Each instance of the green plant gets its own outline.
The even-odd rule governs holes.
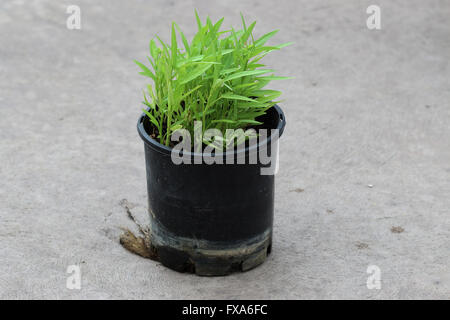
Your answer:
[[[290,43],[267,47],[266,42],[279,31],[272,31],[255,40],[252,33],[257,21],[247,26],[242,15],[242,30],[220,30],[224,17],[213,24],[209,17],[204,25],[195,11],[198,29],[190,44],[177,24],[173,21],[171,33],[171,44],[166,44],[156,35],[160,47],[153,38],[149,43],[150,54],[149,61],[151,69],[139,62],[135,61],[142,70],[141,74],[151,78],[154,83],[148,86],[148,92],[144,94],[144,104],[149,108],[143,109],[154,126],[154,137],[161,143],[169,147],[171,134],[178,129],[187,129],[193,137],[194,121],[202,121],[202,132],[210,128],[216,128],[223,132],[227,129],[242,129],[260,124],[255,119],[276,103],[275,99],[279,97],[281,92],[273,90],[262,89],[272,80],[284,79],[288,77],[280,77],[272,75],[273,70],[265,68],[259,61],[268,53],[286,46]],[[184,49],[179,48],[176,31],[178,31]]]

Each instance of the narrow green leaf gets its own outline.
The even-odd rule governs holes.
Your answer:
[[[277,94],[280,95],[281,93],[280,91],[274,90],[253,90],[255,91],[251,91],[252,96],[260,97],[262,96],[269,95],[273,95]]]
[[[203,86],[201,85],[199,85],[197,86],[193,89],[184,94],[181,98],[181,100],[185,99],[188,96]]]
[[[238,85],[234,87],[235,90],[239,89],[246,88],[250,87],[255,86],[258,84],[253,82],[252,82],[250,83],[246,83]]]
[[[221,94],[221,98],[231,99],[238,100],[248,101],[252,102],[256,102],[256,100],[246,97],[243,96],[230,93],[226,93],[222,95]]]
[[[273,46],[275,47],[279,49],[280,49],[287,46],[294,44],[294,42],[286,42],[288,43],[284,43],[279,45]]]
[[[280,30],[274,30],[274,31],[267,33],[258,39],[254,44],[255,46],[259,46],[264,44]]]
[[[176,125],[175,125],[171,127],[171,132],[174,132],[179,129],[181,129],[184,127],[180,124]]]
[[[150,39],[149,46],[151,56],[155,59],[157,58],[158,51],[158,47],[157,49],[156,44],[154,40],[152,39],[151,41]]]
[[[188,42],[184,34],[179,26],[175,23],[175,25],[177,29],[180,34],[182,41],[186,51],[188,54],[189,56],[190,54],[190,47]]]
[[[224,20],[223,16],[219,21],[215,23],[213,27],[214,27],[215,34],[216,33],[217,33]]]
[[[150,112],[145,109],[142,109],[144,113],[148,116],[151,122],[158,128],[159,128],[159,125],[156,119]]]
[[[212,65],[213,64],[209,63],[205,66],[199,67],[197,70],[191,73],[190,74],[187,78],[182,81],[181,84],[184,84],[194,79],[195,79],[207,71]]]
[[[219,120],[213,120],[210,122],[215,123],[225,123],[234,124],[237,122],[232,120],[226,119],[221,119]]]
[[[241,19],[244,30],[248,29],[246,27],[246,25],[245,20],[243,15],[241,11],[240,13]]]
[[[145,65],[135,60],[133,61],[144,71],[139,74],[150,77],[154,80],[156,81],[156,78],[152,71],[148,69]]]
[[[258,75],[270,72],[273,72],[273,70],[268,69],[266,70],[256,70],[244,71],[236,73],[233,74],[224,79],[224,81],[229,81],[234,79],[252,75]]]
[[[221,55],[225,55],[234,51],[236,49],[226,49],[222,51],[221,54]]]
[[[245,43],[249,37],[256,24],[256,21],[254,21],[245,32],[241,37],[240,40],[242,43]]]
[[[251,108],[256,110],[257,109],[261,109],[265,108],[271,104],[269,103],[265,103],[258,101],[255,100],[255,102],[245,102],[236,104],[236,107],[245,109],[246,108]]]
[[[173,21],[172,25],[171,40],[171,46],[172,62],[172,66],[176,66],[177,54],[177,42],[175,28],[175,24]]]
[[[195,14],[198,27],[199,32],[202,28],[202,24],[198,14],[197,10],[195,10]]]
[[[228,74],[239,70],[242,68],[240,67],[234,67],[236,68],[231,68],[222,70],[220,73],[222,75]]]

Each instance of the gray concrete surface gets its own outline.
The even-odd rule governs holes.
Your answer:
[[[446,1],[264,1],[260,0],[244,1],[7,1],[0,3],[0,298],[125,299],[159,298],[339,299],[450,298],[450,3]],[[205,278],[173,272],[154,262],[129,253],[118,244],[120,227],[133,227],[119,201],[128,199],[138,217],[145,218],[146,188],[143,146],[135,128],[146,80],[138,74],[132,59],[144,60],[149,40],[155,33],[168,40],[170,22],[175,19],[190,37],[196,28],[192,9],[196,7],[204,18],[208,13],[215,19],[225,15],[227,25],[240,23],[239,12],[244,12],[249,20],[257,19],[257,35],[279,27],[278,42],[294,41],[295,45],[267,57],[266,62],[284,75],[295,76],[295,80],[273,85],[284,92],[284,107],[288,124],[282,140],[280,169],[276,182],[276,213],[273,253],[265,264],[249,272],[226,277]],[[382,8],[382,30],[369,31],[365,24],[367,6],[374,3]],[[71,3],[81,6],[82,30],[66,29],[66,9]],[[82,273],[82,290],[66,289],[68,265],[80,265]],[[381,290],[369,290],[366,285],[369,265],[377,265],[381,272]]]

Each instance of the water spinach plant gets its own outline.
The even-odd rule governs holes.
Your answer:
[[[286,79],[287,77],[274,76],[272,69],[268,69],[259,61],[271,51],[277,50],[290,44],[286,43],[273,46],[266,45],[267,41],[276,34],[278,30],[267,33],[257,39],[252,36],[256,21],[247,26],[242,15],[242,29],[221,30],[223,18],[214,23],[208,17],[203,25],[197,12],[195,12],[198,30],[190,43],[176,23],[172,23],[170,43],[166,43],[157,36],[149,44],[150,55],[148,59],[150,66],[134,61],[142,69],[140,74],[153,79],[153,84],[149,84],[144,95],[145,112],[154,127],[152,136],[163,145],[170,146],[172,133],[179,129],[187,129],[193,138],[195,121],[201,122],[202,133],[211,128],[216,128],[224,133],[228,129],[243,129],[261,124],[257,119],[276,103],[281,92],[264,88],[273,80]],[[224,148],[232,142],[223,138]],[[181,43],[177,42],[181,37]]]

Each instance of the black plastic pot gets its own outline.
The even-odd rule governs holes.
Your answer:
[[[138,120],[138,131],[145,144],[145,154],[152,249],[156,251],[159,261],[169,268],[182,272],[193,272],[199,275],[224,275],[236,271],[245,271],[262,263],[271,250],[274,203],[274,175],[261,175],[262,164],[223,164],[173,164],[171,157],[171,149],[149,137],[151,123],[144,113]],[[263,128],[278,129],[280,137],[285,127],[284,114],[278,106],[273,106],[260,120],[264,122]],[[239,151],[232,151],[235,158],[245,156],[247,160],[250,154],[266,147],[271,154],[271,135],[266,140],[258,143],[257,148],[247,147]],[[189,155],[195,157],[195,153]]]

